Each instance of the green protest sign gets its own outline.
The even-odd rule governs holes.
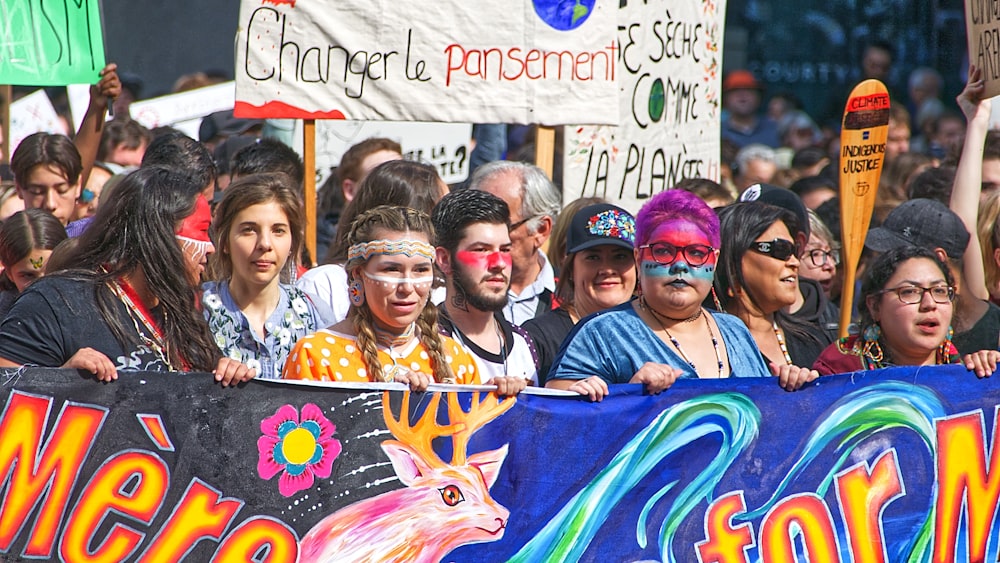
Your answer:
[[[0,0],[0,83],[18,85],[63,85],[75,83],[96,83],[99,78],[98,73],[105,65],[105,58],[99,6],[99,0]]]

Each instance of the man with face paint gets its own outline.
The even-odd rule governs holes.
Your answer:
[[[507,321],[501,313],[507,304],[512,265],[508,206],[502,199],[484,191],[467,189],[449,193],[433,208],[432,219],[437,237],[436,262],[446,278],[446,298],[441,307],[440,326],[443,332],[461,343],[478,360],[483,380],[492,380],[508,394],[520,391],[528,383],[538,384],[538,355],[530,338],[524,330]]]

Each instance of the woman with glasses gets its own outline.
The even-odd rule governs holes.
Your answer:
[[[638,298],[598,313],[574,327],[550,373],[547,387],[573,390],[599,401],[610,392],[607,385],[617,383],[643,383],[648,393],[658,393],[670,387],[677,378],[767,377],[769,371],[745,325],[732,316],[707,310],[702,305],[712,288],[720,242],[719,220],[713,211],[695,195],[681,190],[669,190],[655,195],[640,211],[636,220],[636,245],[634,253],[641,290]],[[788,367],[775,372],[784,387],[794,389],[813,376],[808,370]]]
[[[839,288],[838,269],[840,262],[840,247],[830,231],[814,211],[808,210],[810,233],[809,239],[800,256],[800,277],[818,282],[827,298],[830,299],[835,290],[839,296]]]
[[[823,375],[906,365],[920,366],[959,363],[959,354],[951,340],[951,322],[955,296],[954,279],[947,266],[932,251],[919,247],[906,246],[896,248],[882,254],[872,263],[862,284],[860,299],[864,305],[861,309],[860,333],[843,339],[828,346],[812,366]],[[964,356],[964,364],[979,377],[990,376],[995,370],[1000,351],[985,350]]]
[[[285,364],[282,378],[291,379],[340,382],[396,382],[408,384],[413,391],[424,391],[431,382],[476,384],[481,382],[475,361],[455,340],[439,334],[437,309],[429,299],[434,277],[434,231],[428,214],[411,208],[380,206],[357,215],[347,236],[347,260],[345,264],[351,308],[346,319],[299,340]]]
[[[795,303],[799,292],[800,251],[791,233],[798,232],[797,216],[789,210],[760,202],[751,201],[735,204],[723,209],[720,214],[722,245],[715,282],[715,288],[721,309],[741,319],[747,326],[766,362],[775,366],[811,366],[829,340],[819,327],[794,318],[785,311]]]

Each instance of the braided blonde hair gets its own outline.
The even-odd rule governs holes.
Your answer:
[[[378,206],[359,215],[352,224],[348,236],[348,246],[374,241],[378,231],[398,233],[420,233],[425,235],[429,241],[435,240],[434,230],[429,216],[424,212],[409,208],[394,206]],[[428,354],[433,371],[434,381],[441,383],[454,383],[456,379],[446,360],[442,338],[438,329],[438,312],[436,306],[428,300],[416,322],[420,341]],[[387,380],[378,356],[375,329],[376,320],[367,302],[359,306],[352,306],[348,314],[356,331],[358,347],[362,354],[368,375]],[[358,270],[367,263],[362,257],[356,257],[346,261],[345,266],[350,282],[355,282]]]

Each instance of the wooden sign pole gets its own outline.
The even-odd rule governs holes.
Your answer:
[[[304,182],[305,230],[305,243],[311,262],[310,267],[317,267],[319,258],[316,254],[317,242],[316,230],[317,224],[317,203],[316,174],[315,119],[304,119],[303,124],[303,162],[305,171]]]
[[[847,336],[852,314],[857,269],[870,223],[881,173],[888,130],[890,102],[886,87],[878,80],[870,79],[862,82],[853,89],[846,105],[841,133],[840,184],[841,223],[843,244],[842,251],[844,274],[839,332],[840,337]]]

